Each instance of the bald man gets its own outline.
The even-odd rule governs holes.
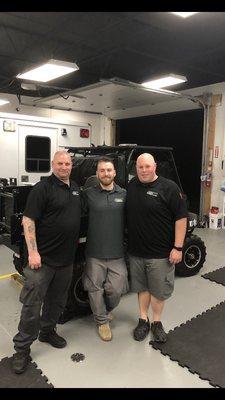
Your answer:
[[[128,242],[128,249],[130,265],[130,281],[131,291],[138,293],[138,297],[140,316],[138,323],[133,332],[134,339],[138,341],[144,340],[147,336],[151,329],[154,341],[161,342],[166,342],[167,336],[162,325],[161,318],[164,306],[165,300],[171,296],[174,288],[174,280],[175,264],[179,263],[182,259],[182,248],[186,233],[187,217],[187,210],[186,205],[180,190],[176,183],[170,180],[156,174],[156,163],[152,154],[144,153],[137,158],[136,166],[137,176],[132,179],[128,185],[127,200]],[[152,310],[152,322],[150,326],[149,311],[150,305]]]
[[[66,346],[66,340],[56,333],[56,325],[66,304],[68,291],[72,277],[74,257],[79,233],[81,208],[79,187],[70,178],[72,163],[70,155],[65,151],[57,151],[52,161],[52,175],[37,183],[30,192],[24,212],[22,221],[27,248],[27,265],[24,270],[25,283],[20,295],[20,300],[23,305],[17,333],[13,339],[16,352],[13,356],[13,369],[15,373],[19,374],[25,371],[30,359],[30,346],[39,335],[39,341],[47,343],[57,348],[62,348]]]

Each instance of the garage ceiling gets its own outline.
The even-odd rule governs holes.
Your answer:
[[[186,19],[180,18],[168,12],[84,12],[0,12],[0,92],[30,97],[45,100],[54,97],[65,97],[64,93],[73,93],[75,97],[67,99],[73,103],[81,96],[83,89],[97,83],[96,87],[99,89],[101,80],[111,79],[117,77],[122,80],[130,81],[138,84],[143,81],[152,79],[163,74],[172,73],[187,76],[187,82],[176,86],[176,90],[180,91],[225,81],[225,12],[201,12]],[[17,79],[15,75],[52,58],[77,63],[79,70],[64,77],[56,79],[45,84],[37,85],[37,90],[25,90],[21,88],[21,81]],[[118,107],[119,94],[108,106]],[[144,99],[138,97],[129,101],[134,105],[135,101],[141,103]],[[80,97],[80,108],[82,108],[82,97]],[[125,106],[121,103],[120,107]]]

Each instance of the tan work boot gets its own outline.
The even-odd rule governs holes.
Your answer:
[[[112,339],[112,333],[111,331],[108,323],[104,324],[103,324],[98,327],[98,331],[99,335],[100,336],[102,340],[107,341],[113,340]]]
[[[114,317],[111,311],[110,313],[109,311],[108,316],[108,321],[111,322],[114,318]]]

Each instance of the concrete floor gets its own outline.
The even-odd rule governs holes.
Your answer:
[[[121,300],[120,304],[114,311],[114,319],[111,324],[114,339],[110,342],[104,342],[98,337],[92,315],[70,321],[63,325],[58,325],[58,333],[65,337],[68,343],[67,347],[63,349],[55,349],[47,344],[36,341],[32,346],[32,358],[54,386],[56,388],[213,388],[207,381],[201,379],[195,374],[190,373],[187,368],[183,368],[176,362],[170,360],[168,356],[164,356],[158,351],[149,346],[149,338],[142,342],[135,342],[132,337],[132,330],[136,326],[138,317],[138,309],[137,296],[133,294],[126,294]],[[202,278],[200,274],[214,270],[225,265],[225,254],[224,250],[225,236],[225,230],[196,229],[195,233],[203,239],[207,248],[207,257],[203,268],[198,275],[187,278],[176,277],[174,294],[166,303],[163,316],[163,324],[166,331],[170,330],[225,300],[225,287]],[[12,338],[16,332],[20,314],[21,306],[18,299],[21,288],[16,282],[9,278],[0,280],[0,299],[1,303],[0,326],[0,359],[6,356],[11,356],[14,351],[12,342]],[[12,251],[0,244],[0,275],[15,272],[12,262]],[[73,353],[82,353],[86,356],[84,362],[74,363],[70,358]]]

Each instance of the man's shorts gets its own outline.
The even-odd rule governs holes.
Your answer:
[[[168,258],[158,259],[149,259],[137,257],[129,255],[130,273],[130,291],[137,293],[147,291],[151,294],[157,299],[161,300],[165,300],[170,297],[174,289],[174,285],[175,265],[169,262]]]

